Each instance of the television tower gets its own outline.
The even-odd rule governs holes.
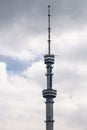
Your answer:
[[[48,5],[48,55],[47,53],[44,57],[44,61],[46,65],[47,73],[46,72],[47,80],[47,88],[42,91],[43,97],[46,98],[46,103],[45,101],[46,105],[46,122],[45,120],[46,124],[46,130],[53,130],[53,121],[54,123],[53,116],[53,103],[54,103],[53,99],[56,97],[57,91],[52,88],[52,79],[53,75],[52,70],[53,66],[52,65],[54,64],[55,56],[54,54],[51,54],[51,46],[50,31],[51,31],[50,24],[50,5]]]

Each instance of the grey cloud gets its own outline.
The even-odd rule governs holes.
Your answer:
[[[27,19],[25,20],[28,21],[29,24],[33,22],[31,21],[35,21],[32,19],[33,13],[32,15],[33,11],[33,5],[31,4],[34,4],[30,1],[22,1],[18,0],[14,1],[8,0],[9,1],[3,0],[5,1],[0,1],[0,28],[6,27],[13,26],[15,23],[19,25],[23,25],[24,28],[24,25],[22,24],[27,24],[27,26],[28,26],[27,22],[24,23],[23,19]],[[29,15],[29,20],[28,18]]]
[[[47,18],[47,6],[49,2],[41,0],[34,0],[36,1],[28,0],[14,0],[16,1],[8,0],[9,1],[5,0],[4,1],[0,1],[0,23],[2,27],[7,25],[7,23],[10,24],[17,22],[24,17],[26,18],[27,23],[28,23],[32,26],[32,30],[34,25],[34,27],[37,26],[38,28],[42,27],[43,29],[44,23],[46,22]],[[60,1],[55,0],[53,1],[51,0],[50,2],[52,6],[52,22],[55,23],[56,27],[60,28],[61,26],[61,29],[70,26],[74,26],[75,22],[79,24],[79,23],[83,22],[84,23],[86,19],[87,15],[87,10],[86,5],[87,7],[87,2],[86,0],[80,1],[82,0],[66,0],[68,1],[62,0],[63,1],[59,0]],[[46,21],[43,23],[43,20]],[[25,24],[26,30],[27,28]],[[33,22],[33,26],[32,24]],[[40,26],[41,25],[43,26]]]
[[[73,24],[78,23],[76,24],[77,26],[81,23],[84,23],[86,19],[87,15],[87,1],[85,0],[81,1],[83,0],[65,0],[67,1],[61,0],[63,1],[56,1],[56,4],[55,2],[56,9],[54,9],[55,11],[55,16],[57,20],[57,22],[60,21],[61,26],[67,25],[66,26],[72,25],[71,26],[72,29]],[[61,23],[62,21],[62,25]]]
[[[86,64],[87,60],[87,45],[82,44],[82,45],[75,48],[74,50],[74,47],[72,51],[71,52],[70,58],[71,57],[70,59],[75,60],[78,62],[85,62]]]
[[[78,129],[79,127],[85,130],[86,127],[87,129],[87,113],[86,115],[87,111],[87,106],[78,106],[78,109],[70,115],[68,122],[68,126],[70,123],[72,126],[76,126]]]
[[[63,52],[61,56],[60,54],[60,59],[61,57],[64,61],[65,59],[72,62],[72,65],[74,61],[77,63],[85,63],[86,65],[87,61],[87,47],[86,42],[84,45],[84,41],[80,41],[82,42],[79,42],[79,45],[74,46],[76,47],[69,48],[69,51],[68,48],[64,54]],[[83,39],[84,40],[84,36]],[[80,38],[79,37],[79,39],[80,39]]]
[[[58,120],[58,117],[61,121],[61,123],[62,125],[64,121],[65,122],[64,125],[66,125],[65,128],[69,129],[67,128],[71,129],[73,128],[75,130],[79,129],[83,130],[83,129],[85,130],[87,127],[87,122],[86,124],[87,118],[87,113],[86,115],[87,111],[87,107],[86,100],[85,101],[82,99],[81,101],[81,98],[83,98],[83,96],[79,96],[77,95],[73,97],[72,98],[68,96],[70,94],[68,94],[65,96],[61,95],[59,99],[58,100],[58,105],[56,105],[56,115]],[[83,103],[85,102],[85,104]]]

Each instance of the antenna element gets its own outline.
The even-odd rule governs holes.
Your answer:
[[[50,45],[51,42],[50,37],[50,30],[51,32],[50,23],[50,5],[48,5],[48,53],[50,56],[50,50],[51,52]]]

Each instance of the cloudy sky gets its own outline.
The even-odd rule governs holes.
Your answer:
[[[52,43],[51,45],[52,51],[56,56],[55,64],[53,71],[54,71],[53,86],[58,92],[57,98],[55,100],[54,108],[55,130],[87,130],[87,0],[0,0],[0,130],[45,130],[45,122],[44,124],[45,116],[45,107],[44,100],[42,96],[42,91],[46,86],[46,80],[45,73],[46,71],[44,63],[43,55],[47,53],[47,7],[50,2],[51,6],[51,35]]]

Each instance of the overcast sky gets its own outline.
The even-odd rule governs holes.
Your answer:
[[[47,7],[50,2],[51,5],[51,38],[52,42],[51,47],[51,52],[56,55],[55,65],[53,70],[54,74],[53,81],[53,87],[58,91],[57,97],[55,100],[54,108],[55,130],[87,130],[87,0],[0,0],[0,130],[45,130],[45,122],[44,124],[45,116],[45,100],[42,96],[42,91],[46,86],[46,79],[45,75],[46,71],[43,55],[47,53]]]

